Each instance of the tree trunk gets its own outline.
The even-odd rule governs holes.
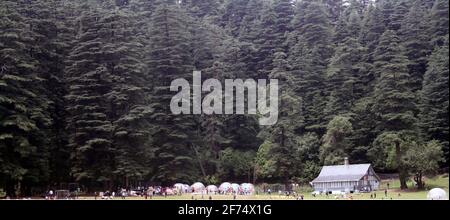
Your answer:
[[[400,185],[401,190],[404,190],[408,188],[407,185],[407,174],[404,168],[403,164],[401,160],[402,155],[400,143],[397,142],[395,145],[396,155],[396,159],[397,167],[399,175]]]
[[[285,191],[289,191],[290,193],[291,190],[290,179],[287,175],[285,178]]]
[[[15,187],[15,191],[14,194],[16,198],[20,198],[21,194],[21,189],[22,191],[21,186],[21,181],[19,181],[21,180],[17,181],[17,183]]]
[[[191,147],[194,151],[198,162],[202,173],[203,177],[206,178],[206,172],[205,170],[201,159],[199,153],[194,145],[191,145]]]
[[[401,171],[399,171],[400,186],[401,190],[403,190],[408,189],[407,182],[407,176],[403,170]]]
[[[421,172],[417,172],[419,173],[416,173],[415,177],[415,181],[417,184],[418,189],[420,189],[421,190],[425,188],[424,186],[423,179],[422,180],[423,174]]]
[[[258,172],[257,174],[258,170],[258,166],[256,165],[254,166],[253,175],[253,185],[256,185],[256,183],[258,176]]]

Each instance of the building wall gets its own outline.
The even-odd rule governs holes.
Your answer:
[[[313,186],[314,190],[317,191],[325,192],[328,191],[343,191],[345,192],[357,190],[359,182],[357,181],[346,181],[344,182],[328,182],[314,183]]]
[[[329,191],[348,192],[357,190],[360,191],[371,191],[378,190],[379,188],[379,184],[380,184],[378,180],[375,176],[371,175],[367,175],[358,181],[351,181],[331,182],[327,182],[313,183],[313,187],[315,191],[319,191],[324,192]]]

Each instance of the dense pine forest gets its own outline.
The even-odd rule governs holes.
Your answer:
[[[307,184],[317,175],[323,165],[342,164],[346,156],[352,163],[371,163],[379,173],[399,173],[403,189],[410,178],[422,186],[422,176],[449,166],[449,0],[140,0],[0,0],[0,189],[11,195],[30,195],[64,183],[78,183],[86,190],[115,188],[143,184],[169,184],[199,181],[212,184],[229,181]],[[177,78],[192,79],[193,70],[202,71],[203,78],[228,79],[278,79],[280,83],[279,121],[275,126],[259,126],[258,115],[173,115],[168,105],[174,93],[169,90],[171,81]]]

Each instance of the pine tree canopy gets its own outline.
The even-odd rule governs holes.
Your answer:
[[[87,193],[148,185],[171,186],[176,183],[202,182],[208,184],[226,182],[283,184],[289,188],[294,183],[306,185],[317,175],[323,165],[339,165],[346,157],[353,163],[371,163],[377,173],[398,173],[401,188],[406,189],[408,180],[413,179],[419,188],[424,188],[423,177],[449,167],[449,0],[145,0],[0,0],[0,196],[34,196],[52,187],[76,184]],[[265,115],[261,110],[256,114],[175,114],[170,110],[176,94],[172,83],[178,79],[189,85],[194,85],[193,71],[202,72],[201,84],[209,79],[221,85],[231,78],[251,82],[278,80],[278,123],[267,127],[258,123]],[[190,93],[181,99],[181,104],[189,103],[189,112],[197,112],[191,104],[199,100],[193,91],[199,91],[196,85],[187,89]],[[251,88],[240,90],[235,85],[232,89],[233,94],[251,102]],[[209,105],[226,106],[229,95],[220,93]],[[205,86],[198,92],[204,97],[211,94]]]

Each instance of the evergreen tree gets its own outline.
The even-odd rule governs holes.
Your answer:
[[[448,89],[449,71],[448,67],[449,65],[448,35],[445,44],[441,47],[437,48],[433,53],[429,60],[428,69],[424,77],[421,101],[421,112],[420,116],[421,122],[421,126],[426,135],[428,140],[437,140],[443,143],[444,156],[448,162],[449,144],[448,136],[449,132],[449,93]]]
[[[105,94],[106,101],[109,103],[109,118],[113,126],[113,131],[112,146],[114,154],[114,174],[116,179],[123,180],[123,185],[128,186],[130,180],[140,181],[149,174],[149,160],[153,157],[150,144],[151,138],[148,128],[150,125],[147,119],[151,114],[152,110],[148,107],[149,105],[147,84],[145,72],[146,68],[142,61],[142,51],[144,47],[136,38],[132,14],[126,8],[122,8],[107,15],[100,21],[105,23],[99,31],[105,36],[110,36],[104,41],[102,52],[106,68],[111,78],[111,91]]]
[[[322,163],[326,165],[337,165],[341,163],[348,155],[349,148],[351,144],[348,139],[348,137],[352,132],[352,125],[349,118],[344,117],[340,116],[337,116],[331,120],[328,125],[326,134],[324,136],[324,142],[320,149],[320,158]]]
[[[302,13],[297,13],[293,23],[293,31],[289,39],[290,48],[288,60],[292,67],[293,73],[299,78],[295,89],[298,96],[302,98],[303,104],[303,112],[305,116],[305,124],[301,126],[301,130],[315,132],[322,135],[325,130],[326,124],[324,118],[323,111],[326,103],[325,74],[327,64],[332,55],[331,40],[331,25],[325,11],[325,6],[321,3],[313,1],[308,1],[299,6],[297,10]]]
[[[149,47],[147,48],[148,54],[146,62],[148,66],[152,81],[151,87],[152,91],[150,101],[154,111],[150,118],[152,125],[150,132],[153,139],[154,152],[157,159],[153,160],[156,172],[153,177],[153,181],[159,181],[165,184],[180,181],[193,181],[198,175],[198,170],[193,160],[194,153],[193,148],[193,141],[197,138],[195,135],[195,122],[192,115],[173,115],[169,108],[171,100],[174,93],[170,91],[170,85],[172,81],[178,78],[188,79],[192,77],[193,65],[190,52],[191,48],[188,39],[190,39],[187,24],[186,13],[174,3],[166,2],[159,3],[151,17],[152,27],[149,34],[150,38]]]
[[[105,41],[112,36],[98,30],[103,29],[106,22],[102,20],[100,11],[90,8],[86,5],[78,25],[78,33],[76,44],[72,50],[69,57],[71,64],[66,70],[68,86],[68,94],[66,97],[68,105],[66,107],[69,113],[67,125],[70,133],[69,142],[71,149],[71,160],[72,166],[71,173],[76,180],[89,186],[89,184],[102,183],[106,186],[111,183],[113,176],[113,163],[114,157],[112,145],[113,130],[113,126],[111,122],[110,108],[106,96],[112,89],[112,80],[111,73],[108,72],[107,61],[104,53],[109,49],[104,46]]]
[[[327,81],[329,96],[327,102],[327,107],[324,112],[327,116],[327,120],[330,121],[334,116],[347,114],[348,115],[355,101],[364,96],[368,91],[365,90],[365,84],[368,80],[366,76],[368,66],[363,59],[366,52],[366,49],[358,42],[359,24],[359,16],[355,10],[350,15],[349,22],[342,32],[348,33],[348,34],[343,43],[338,44],[335,54],[331,60],[327,70]]]
[[[332,23],[336,23],[344,12],[345,5],[343,0],[325,0],[323,1],[326,6],[329,17]]]
[[[418,131],[415,129],[416,119],[415,115],[417,111],[416,106],[416,100],[409,81],[410,78],[407,67],[407,58],[404,54],[403,48],[401,47],[399,37],[392,31],[389,30],[384,33],[376,50],[374,55],[376,73],[378,78],[374,95],[375,102],[374,109],[374,113],[379,117],[378,122],[378,130],[380,133],[379,139],[383,139],[388,137],[392,137],[392,144],[395,145],[395,154],[397,158],[403,157],[406,151],[401,148],[402,142]],[[402,189],[407,188],[406,181],[407,176],[407,171],[404,164],[398,159],[396,164],[396,168],[399,172]]]
[[[39,58],[42,54],[38,43],[41,36],[31,24],[35,24],[35,20],[30,15],[36,8],[21,1],[1,1],[0,6],[0,57],[1,66],[0,71],[0,165],[1,187],[5,186],[6,194],[13,196],[19,196],[24,192],[30,193],[28,186],[45,184],[49,179],[50,172],[49,161],[49,140],[45,137],[50,134],[52,119],[49,112],[51,99],[47,96],[44,66],[39,63]]]
[[[372,60],[373,53],[378,45],[379,39],[386,29],[386,26],[383,20],[381,9],[371,4],[364,15],[363,22],[363,26],[361,36],[361,41],[364,46],[368,48],[368,53],[366,54],[368,62]]]
[[[217,16],[219,11],[219,8],[220,4],[218,0],[185,0],[187,1],[182,1],[183,6],[187,8],[189,12],[193,14],[195,16],[200,18],[204,18],[206,16]]]
[[[402,26],[399,32],[399,35],[403,41],[402,44],[404,46],[406,54],[410,62],[408,66],[409,72],[412,78],[411,80],[413,91],[419,91],[422,86],[423,77],[426,71],[427,67],[428,56],[430,53],[430,38],[427,33],[427,29],[428,17],[426,13],[427,12],[426,8],[422,5],[420,1],[416,1],[410,9],[410,10],[402,22]]]
[[[258,68],[260,72],[260,76],[264,78],[270,73],[273,67],[272,64],[275,52],[288,52],[285,44],[287,35],[290,31],[290,23],[293,17],[294,13],[293,6],[290,0],[277,0],[267,8],[262,19],[262,24],[263,29],[261,34],[264,33],[264,37],[260,38],[257,42],[259,51],[258,52],[259,57]]]
[[[272,145],[269,151],[274,164],[275,171],[274,174],[288,186],[290,179],[295,176],[295,172],[299,172],[297,160],[295,152],[298,137],[295,132],[298,128],[298,122],[302,121],[302,115],[300,111],[301,100],[295,95],[294,86],[295,80],[294,76],[290,74],[290,68],[286,59],[286,53],[278,52],[274,61],[276,67],[275,67],[270,76],[270,78],[275,78],[280,80],[281,93],[280,97],[279,114],[277,125],[270,128],[270,135],[269,140]]]
[[[445,38],[449,33],[449,6],[448,1],[444,0],[436,0],[432,8],[430,13],[430,17],[429,32],[431,34],[433,47],[434,46],[440,46],[444,44],[445,42]]]
[[[402,21],[406,18],[404,17],[408,14],[410,7],[410,1],[408,0],[400,0],[394,2],[393,11],[390,18],[389,24],[387,25],[390,30],[399,31],[402,26]],[[390,5],[386,6],[389,7],[390,7]]]
[[[230,35],[235,37],[238,36],[242,21],[247,12],[246,9],[247,9],[246,5],[247,5],[249,0],[234,0],[232,1],[226,1],[223,6],[224,8],[221,14],[220,15],[220,19],[219,23],[221,27],[223,27],[229,31]]]
[[[321,165],[340,163],[343,157],[349,157],[353,163],[372,163],[377,172],[398,172],[404,189],[408,177],[412,174],[419,188],[423,188],[423,176],[448,164],[448,1],[441,0],[224,0],[0,0],[0,195],[20,196],[73,182],[79,183],[88,190],[110,190],[119,186],[130,186],[149,181],[165,185],[181,182],[201,181],[215,185],[221,181],[306,183],[318,175]],[[279,121],[276,125],[267,127],[258,125],[258,115],[175,115],[168,109],[175,92],[169,88],[174,79],[183,78],[190,81],[193,69],[202,71],[203,78],[230,79],[280,79]]]

